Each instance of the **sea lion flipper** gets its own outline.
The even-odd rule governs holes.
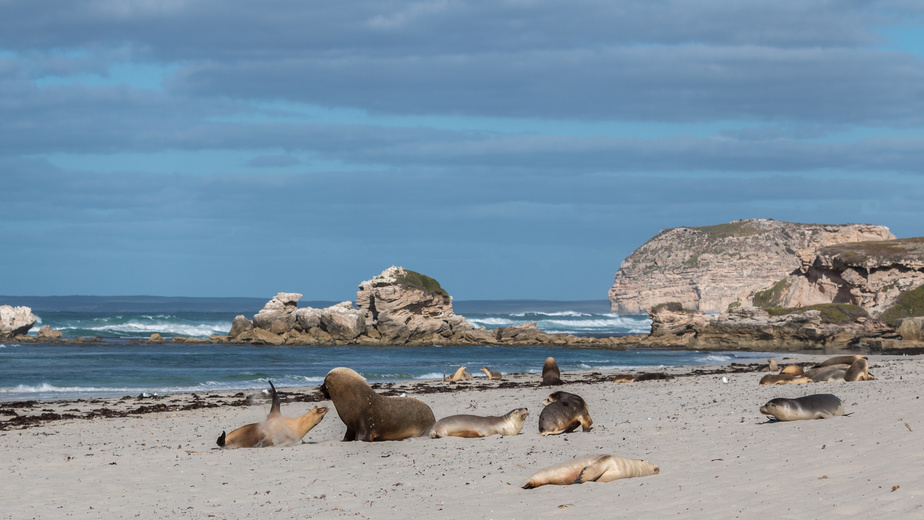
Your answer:
[[[223,430],[220,436],[217,440],[217,445],[220,447],[224,447],[226,443],[226,432],[224,431]]]
[[[268,381],[271,388],[272,404],[271,409],[269,413],[269,417],[276,415],[281,415],[281,401],[279,396],[272,382]]]
[[[605,466],[595,462],[583,468],[573,483],[582,483],[596,481],[602,476],[605,470]]]

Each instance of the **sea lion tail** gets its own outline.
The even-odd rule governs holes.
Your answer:
[[[226,443],[226,433],[227,432],[223,431],[220,436],[217,440],[217,445],[220,447],[224,447]]]

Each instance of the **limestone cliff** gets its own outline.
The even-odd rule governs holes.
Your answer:
[[[660,303],[677,302],[687,308],[707,312],[725,311],[730,303],[745,299],[752,293],[770,286],[813,261],[818,250],[822,247],[852,242],[889,240],[895,238],[885,226],[858,224],[832,225],[792,223],[764,219],[748,219],[714,226],[673,228],[662,231],[630,255],[620,266],[608,295],[612,311],[619,314],[640,314]]]

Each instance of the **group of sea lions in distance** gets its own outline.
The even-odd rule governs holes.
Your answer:
[[[502,416],[452,415],[437,420],[428,404],[414,398],[384,396],[375,392],[360,374],[349,368],[339,367],[331,370],[320,387],[323,396],[331,401],[346,428],[343,441],[366,441],[397,440],[425,436],[436,438],[451,436],[471,438],[499,435],[503,436],[519,434],[529,413],[527,408],[517,408]],[[600,454],[581,456],[540,470],[521,487],[529,489],[548,484],[564,485],[591,481],[604,482],[625,478],[659,474],[659,468],[647,461]],[[307,433],[320,422],[328,411],[327,407],[315,407],[302,417],[282,417],[279,396],[271,381],[272,406],[266,421],[244,426],[219,437],[217,445],[224,448],[282,446],[298,444]],[[777,374],[765,375],[759,384],[784,384],[780,382],[855,381],[871,379],[867,358],[861,356],[837,356],[805,371],[795,365],[788,365]],[[573,432],[580,426],[584,432],[591,430],[593,424],[586,401],[574,393],[555,391],[543,400],[544,407],[539,416],[539,434],[543,436]],[[774,398],[760,408],[760,412],[781,421],[826,418],[845,414],[841,400],[832,394],[816,394],[794,399]],[[550,357],[544,362],[540,386],[563,385],[555,358]],[[463,365],[445,381],[464,381],[472,378]],[[641,374],[648,377],[631,376],[632,381],[673,378],[665,374]],[[482,367],[488,379],[502,379],[501,373]],[[771,358],[769,371],[779,370]],[[799,376],[806,381],[790,381]]]

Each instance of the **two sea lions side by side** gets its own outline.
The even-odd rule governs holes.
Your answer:
[[[527,408],[517,408],[502,416],[455,415],[444,417],[437,421],[429,430],[429,437],[434,438],[452,436],[470,438],[484,437],[497,434],[502,436],[515,435],[519,434],[529,413]]]
[[[543,386],[562,385],[563,383],[560,377],[560,372],[557,363],[553,357],[547,357],[544,363],[542,373],[542,381],[540,385]]]
[[[572,432],[580,425],[584,431],[590,430],[593,423],[585,400],[577,395],[562,391],[558,391],[549,395],[543,402],[546,406],[541,410],[539,418],[539,431],[542,436],[553,435]]]
[[[660,468],[646,460],[629,459],[612,455],[587,455],[544,468],[535,474],[523,485],[523,489],[532,489],[546,484],[559,485],[567,485],[592,481],[597,482],[607,482],[624,478],[639,477],[659,474]]]
[[[326,376],[320,390],[324,396],[332,401],[342,421],[347,427],[343,441],[353,441],[400,440],[426,434],[436,421],[431,408],[421,401],[408,397],[390,397],[377,394],[359,374],[351,369],[342,366],[331,370]]]
[[[448,381],[452,382],[473,380],[472,374],[466,371],[466,366],[460,366],[452,375],[444,377],[444,381]]]
[[[307,413],[299,417],[285,417],[281,415],[280,398],[272,382],[270,382],[272,401],[271,409],[266,420],[260,423],[252,423],[236,429],[226,435],[224,431],[217,440],[217,445],[226,449],[293,445],[299,443],[306,434],[323,419],[328,410],[328,407],[315,407]]]
[[[845,414],[842,401],[833,394],[814,394],[794,399],[780,398],[772,399],[760,408],[761,414],[770,415],[781,421],[807,420],[828,418]]]

